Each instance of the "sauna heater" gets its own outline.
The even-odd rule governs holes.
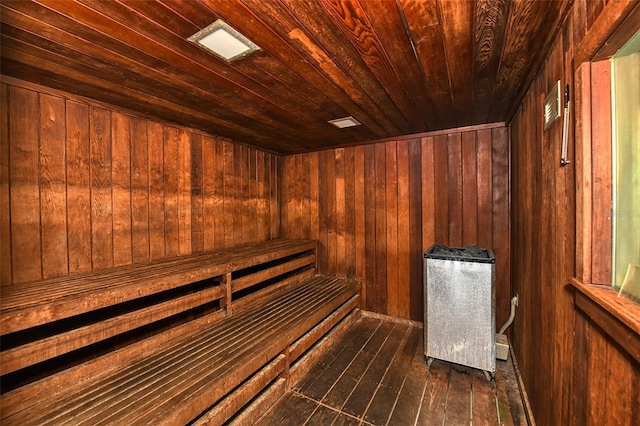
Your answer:
[[[433,245],[424,255],[424,352],[425,360],[429,361],[434,358],[482,370],[494,377],[495,371],[495,258],[491,250],[471,245],[464,248]]]

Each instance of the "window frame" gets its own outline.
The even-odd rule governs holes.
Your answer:
[[[640,15],[640,7],[637,7],[608,39],[594,57],[578,65],[574,75],[575,97],[575,150],[576,176],[576,276],[570,280],[576,290],[574,304],[640,363],[640,304],[624,297],[618,297],[617,292],[612,286],[612,182],[612,128],[610,59],[638,30],[637,22]]]

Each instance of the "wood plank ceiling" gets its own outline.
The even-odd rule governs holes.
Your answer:
[[[428,0],[114,0],[39,0],[35,1],[3,0],[0,7],[2,74],[99,100],[124,108],[281,153],[316,149],[407,134],[508,120],[545,55],[550,38],[569,1],[484,0],[468,1]],[[188,37],[220,18],[258,44],[261,50],[229,64],[187,41]],[[364,125],[339,131],[326,121],[352,115]]]

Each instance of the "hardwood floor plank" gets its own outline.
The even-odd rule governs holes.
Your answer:
[[[359,417],[363,415],[371,403],[374,393],[384,376],[400,345],[407,330],[408,326],[403,324],[394,324],[394,327],[389,336],[383,344],[351,395],[343,407],[343,411],[349,414]]]
[[[279,403],[266,413],[256,424],[256,426],[262,425],[267,426],[272,425],[295,424],[305,424],[306,419],[312,414],[317,405],[315,402],[296,393],[289,393],[282,398]]]
[[[480,370],[474,370],[472,373],[472,411],[471,416],[474,426],[479,425],[489,425],[493,424],[491,419],[495,419],[497,413],[496,409],[495,386],[495,382],[488,382]]]
[[[524,411],[516,378],[512,362],[496,361],[496,397],[500,424],[511,425],[516,425],[527,424],[526,417]]]
[[[397,398],[405,378],[417,346],[420,340],[421,329],[413,327],[409,327],[406,333],[402,344],[398,349],[394,357],[365,414],[364,419],[369,422],[376,425],[385,425],[389,419],[396,406]]]
[[[424,351],[421,336],[419,342],[413,353],[413,357],[407,369],[407,373],[398,397],[396,406],[389,420],[389,425],[411,425],[415,423],[419,413],[425,386],[429,373],[429,369],[424,360]],[[418,329],[418,333],[422,334],[422,329]]]
[[[443,425],[447,400],[447,393],[449,382],[449,375],[451,368],[451,364],[438,360],[434,360],[429,369],[428,379],[425,385],[420,414],[416,424],[423,425]]]
[[[354,417],[352,417],[343,413],[340,413],[332,425],[333,426],[354,426],[366,424]]]
[[[470,368],[456,365],[451,367],[447,397],[445,416],[445,424],[458,425],[470,423],[471,417],[471,389],[472,377]]]
[[[495,382],[488,381],[481,371],[435,359],[429,367],[424,360],[422,328],[369,317],[363,317],[354,323],[324,356],[293,387],[293,393],[318,404],[302,421],[299,415],[274,414],[283,412],[284,408],[275,406],[269,414],[269,424],[263,420],[258,424],[317,425],[480,425],[527,425],[526,419],[512,361],[498,362]],[[277,405],[302,404],[297,399],[282,399]]]
[[[380,350],[382,345],[387,339],[393,328],[392,324],[384,322],[380,326],[358,353],[355,357],[351,358],[345,366],[331,388],[324,396],[321,402],[335,408],[341,409],[344,404],[353,393],[359,381],[372,363],[376,355]]]
[[[322,402],[324,396],[332,387],[341,376],[350,363],[378,328],[382,321],[368,321],[365,326],[363,334],[358,333],[349,340],[346,341],[347,345],[344,349],[333,361],[320,371],[315,374],[317,374],[314,380],[306,383],[304,386],[300,388],[300,393]]]
[[[311,416],[304,425],[309,426],[322,426],[331,425],[336,419],[339,413],[336,411],[325,406],[319,405]]]

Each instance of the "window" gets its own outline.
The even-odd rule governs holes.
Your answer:
[[[570,280],[575,289],[574,305],[640,363],[640,303],[628,297],[619,297],[616,280],[620,270],[627,271],[629,263],[638,263],[640,229],[635,221],[640,216],[639,205],[631,203],[640,199],[638,180],[638,157],[640,114],[637,107],[640,101],[637,45],[640,29],[640,7],[636,7],[612,33],[602,34],[601,48],[589,62],[582,63],[575,71],[575,121],[576,221],[576,276]],[[630,46],[637,46],[634,54]]]
[[[640,302],[640,90],[640,30],[611,58],[611,87],[612,99],[611,103],[612,119],[612,245],[612,285],[616,288],[622,287],[622,293]]]

